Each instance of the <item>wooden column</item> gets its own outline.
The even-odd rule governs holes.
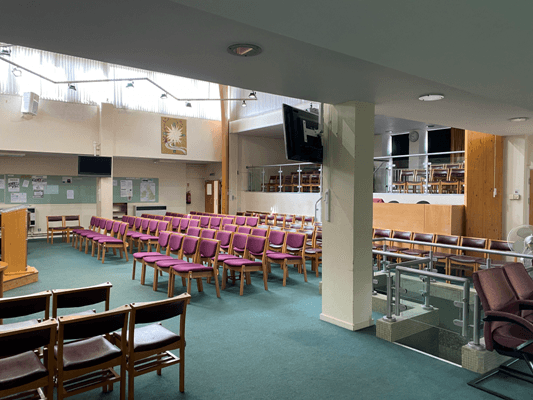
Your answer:
[[[221,214],[228,214],[229,205],[228,204],[229,170],[229,126],[227,113],[228,111],[228,105],[226,101],[221,101],[221,124],[222,146],[222,172],[221,195]],[[228,87],[224,85],[219,85],[220,98],[228,98]]]
[[[502,229],[503,179],[503,137],[467,130],[465,138],[465,155],[466,159],[465,178],[465,236],[480,237],[494,239],[504,239]]]

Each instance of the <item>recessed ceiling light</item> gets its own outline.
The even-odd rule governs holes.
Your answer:
[[[509,121],[514,122],[523,122],[529,120],[529,117],[513,117],[515,118],[510,118]]]
[[[11,54],[11,50],[6,48],[2,48],[1,52],[0,50],[0,55],[5,56],[10,56]]]
[[[255,56],[261,53],[262,51],[261,47],[251,44],[233,44],[228,47],[227,50],[229,53],[234,55],[244,57],[248,57]]]
[[[417,98],[421,101],[435,101],[442,100],[444,97],[444,95],[440,94],[425,94],[427,95],[422,95]]]

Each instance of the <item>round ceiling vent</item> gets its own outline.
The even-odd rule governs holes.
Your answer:
[[[227,49],[230,54],[243,57],[248,57],[255,56],[261,53],[262,51],[261,47],[251,44],[232,44],[234,45],[230,45]]]

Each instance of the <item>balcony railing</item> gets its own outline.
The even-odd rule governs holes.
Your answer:
[[[407,155],[374,157],[374,193],[420,193],[459,194],[464,193],[464,150],[451,152],[430,153]]]
[[[281,164],[257,166],[247,166],[248,176],[248,186],[247,190],[253,192],[277,192],[306,193],[320,193],[322,184],[322,165],[313,163],[293,163],[289,164]]]

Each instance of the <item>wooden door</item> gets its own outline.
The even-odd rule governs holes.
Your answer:
[[[216,180],[214,181],[210,180],[205,182],[205,213],[220,213],[220,199],[221,201],[220,192],[220,181]]]

